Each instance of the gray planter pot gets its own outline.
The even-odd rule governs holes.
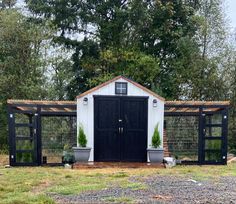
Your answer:
[[[90,155],[91,148],[87,147],[74,147],[72,148],[74,152],[75,161],[78,162],[88,162]]]
[[[161,148],[148,148],[147,150],[149,159],[151,163],[161,163],[163,162],[164,154],[164,150]]]

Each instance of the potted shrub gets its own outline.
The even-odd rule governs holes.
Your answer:
[[[68,145],[70,144],[65,144],[63,149],[62,162],[64,164],[73,164],[74,162],[74,156],[73,151],[72,151],[70,146]]]
[[[82,127],[81,125],[79,128],[79,132],[77,137],[77,141],[79,145],[78,147],[73,147],[75,161],[78,162],[88,162],[90,154],[91,148],[87,147],[87,141],[86,136]]]
[[[149,148],[147,149],[150,162],[157,163],[163,162],[164,155],[164,151],[163,148],[160,148],[161,142],[160,134],[158,128],[158,124],[157,124],[154,130],[153,136],[152,137],[152,141],[151,148]]]

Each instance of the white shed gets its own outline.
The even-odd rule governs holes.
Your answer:
[[[119,76],[77,96],[77,126],[82,126],[87,137],[88,142],[87,146],[92,148],[89,161],[115,161],[144,162],[148,161],[147,154],[147,148],[151,146],[151,141],[155,126],[158,125],[159,130],[163,143],[164,103],[164,99],[155,93],[135,82],[122,76]]]

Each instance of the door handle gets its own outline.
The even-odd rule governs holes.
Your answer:
[[[119,127],[118,130],[121,135],[123,132],[123,127]]]

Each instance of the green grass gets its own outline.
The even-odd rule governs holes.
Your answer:
[[[133,190],[142,190],[147,189],[147,186],[145,184],[141,183],[128,183],[130,182],[126,183],[125,185],[121,185],[122,188],[129,188]]]
[[[118,197],[120,198],[114,197],[109,197],[103,200],[106,202],[117,203],[127,203],[128,204],[135,203],[134,199],[129,197]]]
[[[29,204],[33,203],[46,204],[53,204],[54,202],[49,196],[50,193],[55,193],[63,195],[74,195],[93,190],[93,191],[105,189],[114,186],[136,190],[147,189],[147,187],[142,181],[145,177],[163,175],[170,176],[178,176],[197,180],[216,179],[222,176],[236,176],[236,164],[231,164],[227,166],[180,166],[170,169],[146,169],[142,168],[138,169],[119,169],[114,168],[79,170],[75,170],[65,169],[61,167],[30,167],[8,168],[0,167],[0,204]],[[110,202],[117,202],[130,203],[134,202],[132,198],[122,197],[116,198],[110,197],[105,201]],[[132,182],[134,175],[137,180],[136,182]]]

